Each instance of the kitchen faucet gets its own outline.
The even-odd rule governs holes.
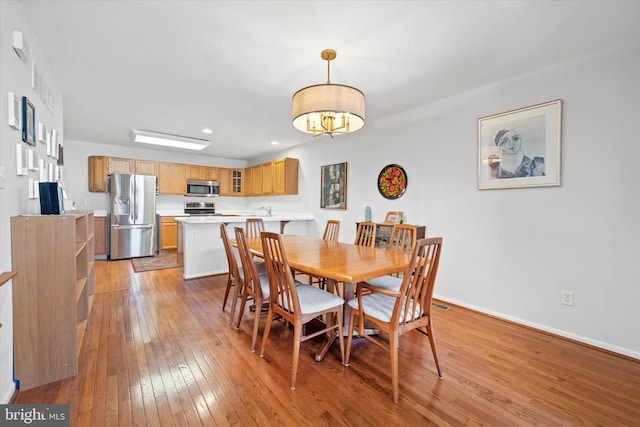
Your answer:
[[[267,216],[272,216],[272,207],[270,206],[266,207],[260,207],[259,211],[260,210],[264,210],[267,211]]]

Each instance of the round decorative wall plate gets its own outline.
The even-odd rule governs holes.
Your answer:
[[[391,164],[384,167],[381,171],[378,177],[378,190],[383,197],[387,199],[396,199],[402,196],[406,190],[407,184],[407,176],[405,170],[400,166],[396,164]]]

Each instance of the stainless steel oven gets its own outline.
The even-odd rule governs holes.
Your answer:
[[[191,216],[198,215],[204,216],[215,215],[215,202],[186,202],[184,205],[184,213]]]

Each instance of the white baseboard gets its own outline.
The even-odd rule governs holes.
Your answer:
[[[485,309],[485,308],[472,305],[454,299],[444,298],[434,295],[434,297],[440,301],[447,302],[498,318],[502,319],[546,332],[606,350],[636,359],[640,360],[640,352],[626,348],[613,345],[609,343],[603,342],[586,337],[532,322],[500,313]]]
[[[11,380],[9,388],[5,391],[0,399],[0,404],[8,404],[14,393],[16,389],[15,387],[15,383]]]

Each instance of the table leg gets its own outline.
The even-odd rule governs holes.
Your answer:
[[[348,324],[351,308],[347,303],[351,299],[353,299],[354,291],[354,283],[344,283],[343,291],[344,291],[343,297],[345,301],[343,308],[343,323],[342,332],[344,338],[348,331]],[[322,360],[335,340],[337,335],[333,329],[325,334],[325,339],[322,345],[316,354],[315,359],[318,363]],[[327,279],[327,291],[335,293],[336,281],[332,279]],[[333,321],[332,316],[334,314],[328,314],[327,323],[328,324]]]

